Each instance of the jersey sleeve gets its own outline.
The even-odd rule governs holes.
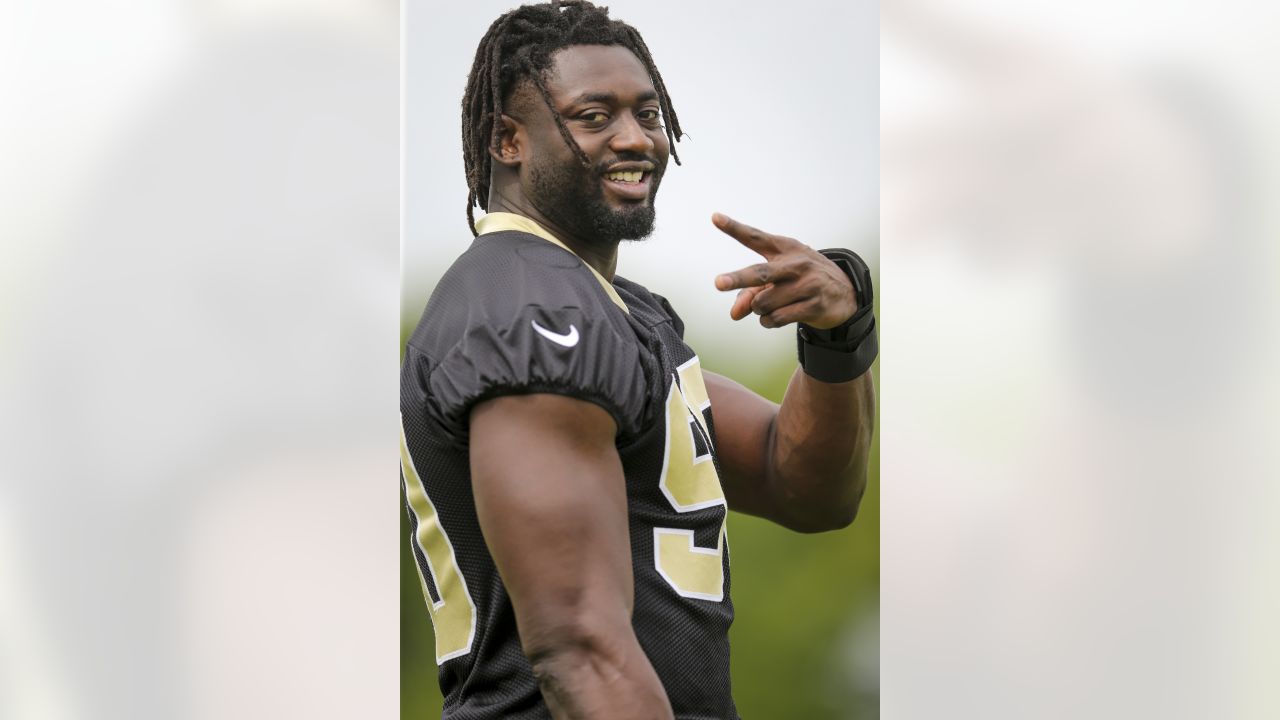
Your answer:
[[[424,379],[428,411],[448,435],[465,442],[471,409],[478,403],[496,396],[541,393],[559,394],[597,404],[613,416],[621,436],[639,432],[646,396],[646,365],[642,349],[625,316],[606,296],[585,269],[534,264],[525,266],[523,275],[506,268],[485,274],[486,287],[477,289],[476,274],[468,273],[469,302],[461,314],[451,313],[447,343],[438,343]],[[549,246],[534,246],[533,253],[562,252]]]

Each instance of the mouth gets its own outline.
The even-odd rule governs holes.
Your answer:
[[[612,167],[603,175],[605,187],[613,194],[623,199],[635,201],[648,199],[650,194],[650,184],[653,166],[649,164],[640,164],[624,163]]]

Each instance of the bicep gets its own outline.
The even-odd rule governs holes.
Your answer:
[[[779,406],[736,382],[718,374],[703,371],[715,419],[715,437],[718,460],[723,473],[722,481],[729,506],[734,511],[772,519],[776,505],[769,482],[769,475],[772,459],[774,423]]]
[[[476,507],[484,537],[512,601],[526,652],[584,616],[608,626],[628,625],[634,596],[624,472],[614,444],[615,424],[610,415],[597,405],[557,395],[502,396],[476,406],[470,417],[470,460]]]

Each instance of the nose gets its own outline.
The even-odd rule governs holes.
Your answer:
[[[616,152],[625,151],[648,153],[654,149],[655,145],[653,140],[632,114],[625,113],[615,124],[617,130],[610,140],[610,149]]]

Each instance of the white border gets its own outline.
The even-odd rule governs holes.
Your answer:
[[[665,528],[654,528],[654,553],[656,570],[673,589],[682,597],[715,601],[722,601],[724,597],[724,573],[723,562],[724,540],[724,528],[722,524],[716,548],[712,549],[704,548],[695,545],[694,530]],[[661,539],[662,535],[673,536],[684,536],[687,540],[690,552],[710,556],[716,556],[719,563],[720,573],[719,593],[715,594],[702,593],[682,590],[674,579],[663,570],[661,556]]]

